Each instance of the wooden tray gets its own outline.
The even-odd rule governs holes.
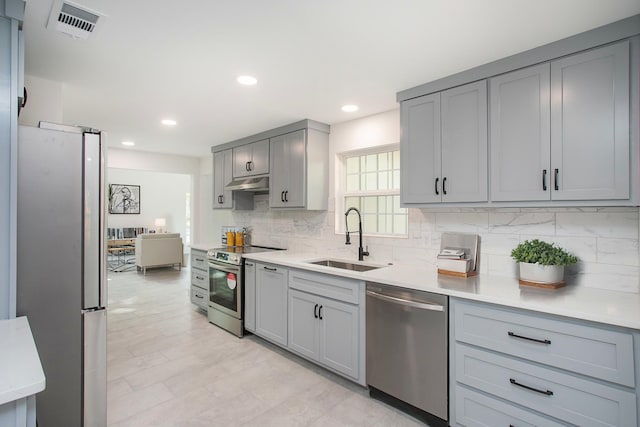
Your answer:
[[[465,273],[461,272],[450,271],[448,270],[438,269],[438,274],[446,275],[450,276],[459,277],[465,278],[470,277],[477,275],[477,271],[473,270]]]
[[[519,284],[521,285],[539,288],[552,289],[557,289],[565,286],[567,282],[563,281],[555,283],[549,283],[535,282],[519,279]]]

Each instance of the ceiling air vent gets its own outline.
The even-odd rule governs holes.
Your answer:
[[[88,39],[95,29],[99,19],[102,15],[70,2],[55,1],[48,22],[47,27],[71,36],[77,38]]]

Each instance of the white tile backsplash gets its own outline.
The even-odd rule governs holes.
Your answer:
[[[435,265],[435,258],[440,245],[440,236],[444,231],[480,234],[481,273],[517,278],[517,265],[510,257],[511,250],[521,241],[535,238],[556,243],[578,256],[580,263],[567,270],[574,285],[617,290],[636,293],[640,292],[640,252],[639,248],[640,212],[638,207],[616,208],[492,208],[409,209],[409,238],[365,238],[364,243],[369,246],[370,255],[366,261],[378,263],[407,263]],[[352,234],[352,245],[346,247],[343,234],[336,234],[334,230],[334,212],[276,211],[269,210],[266,196],[257,196],[254,211],[233,213],[236,225],[248,225],[251,229],[253,243],[283,247],[297,251],[314,253],[320,256],[357,259],[358,233]]]
[[[617,238],[629,238],[638,239],[638,209],[634,208],[631,210],[618,211],[584,212],[560,212],[556,213],[556,234],[559,236],[587,236]]]

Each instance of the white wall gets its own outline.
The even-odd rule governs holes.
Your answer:
[[[63,118],[63,84],[59,82],[48,80],[33,76],[25,75],[25,86],[27,90],[27,104],[21,112],[19,118],[19,124],[37,127],[40,121],[46,121],[56,123],[64,123]]]
[[[406,262],[434,265],[442,233],[451,231],[479,234],[481,239],[481,272],[487,274],[516,277],[516,264],[510,257],[511,250],[522,240],[536,238],[560,244],[581,258],[579,264],[568,269],[577,285],[639,293],[639,273],[640,257],[639,246],[640,208],[613,208],[447,208],[409,209],[409,238],[364,238],[371,254],[368,260],[373,262],[402,264]],[[255,210],[246,212],[225,210],[212,212],[212,233],[218,238],[220,225],[250,226],[254,243],[278,246],[325,256],[345,257],[357,259],[357,245],[344,246],[344,235],[336,235],[334,230],[335,160],[339,153],[373,146],[398,143],[400,135],[398,110],[388,112],[331,126],[330,147],[331,163],[329,208],[328,212],[272,211],[268,209],[268,198],[262,195],[255,197]]]
[[[155,230],[154,219],[159,218],[166,218],[166,231],[180,233],[184,243],[186,243],[186,193],[192,193],[192,175],[160,172],[108,168],[108,184],[140,185],[140,214],[108,214],[108,227],[146,227]]]
[[[172,155],[115,148],[108,148],[107,163],[108,168],[107,181],[109,183],[141,185],[141,215],[109,215],[109,227],[146,227],[155,229],[154,218],[166,218],[167,222],[166,231],[180,232],[185,244],[185,221],[186,209],[185,194],[188,190],[191,194],[191,206],[192,220],[191,239],[195,242],[194,238],[203,234],[198,225],[199,204],[198,200],[200,196],[200,159],[195,157]]]

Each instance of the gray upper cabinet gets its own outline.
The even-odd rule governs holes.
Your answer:
[[[487,92],[486,81],[484,80],[444,91],[441,95],[442,147],[442,200],[448,202],[476,202],[487,201],[488,188],[487,171]]]
[[[484,80],[436,93],[402,102],[401,109],[401,203],[408,206],[434,203],[471,202],[487,202],[487,98],[486,81]]]
[[[629,41],[589,51],[495,77],[490,80],[491,130],[491,201],[556,201],[626,199],[630,198],[629,173]]]
[[[272,167],[270,178],[270,207],[288,207],[301,208],[305,207],[306,191],[306,134],[304,129],[270,139],[270,160]]]
[[[490,115],[491,173],[491,201],[530,201],[549,200],[551,192],[550,183],[550,64],[546,63],[492,78],[489,82],[490,90]]]
[[[326,210],[328,201],[329,145],[329,136],[327,131],[313,127],[290,132],[270,138],[270,160],[271,164],[270,183],[270,207],[274,209],[293,209]]]
[[[232,150],[230,149],[213,153],[213,209],[231,209],[233,206],[233,192],[225,189],[225,185],[229,183],[232,179]]]
[[[570,207],[591,206],[639,206],[640,199],[640,14],[629,18],[491,62],[399,92],[401,137],[401,204],[405,207],[426,207],[441,204],[453,206]]]
[[[552,200],[628,199],[630,195],[629,182],[629,160],[630,156],[629,137],[629,41],[618,43],[571,56],[551,62],[551,165],[553,176]]]
[[[330,125],[306,119],[213,147],[212,152],[232,150],[232,180],[255,176],[260,185],[265,182],[261,179],[268,177],[270,209],[283,209],[326,210],[328,205],[329,187],[329,141]],[[261,186],[253,190],[247,189],[233,191],[233,208],[238,209],[253,209],[253,194],[257,191],[261,192],[267,189]]]
[[[233,178],[257,175],[261,175],[269,173],[269,139],[263,140],[233,148]]]
[[[401,111],[401,202],[405,204],[436,203],[441,201],[441,197],[437,188],[441,175],[441,138],[440,115],[440,94],[436,93],[402,102]]]

